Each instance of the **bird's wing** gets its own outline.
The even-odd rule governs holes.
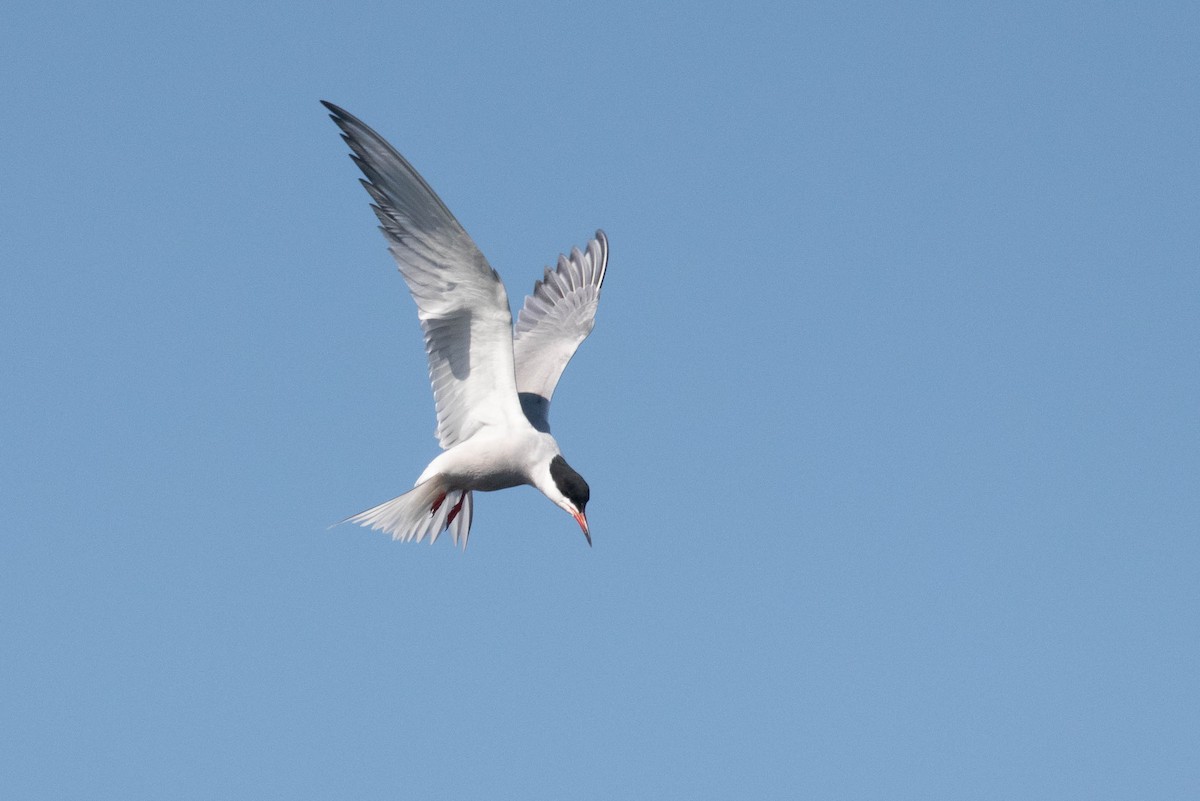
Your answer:
[[[437,436],[444,449],[466,440],[485,425],[512,425],[522,419],[516,391],[512,343],[512,319],[503,283],[468,234],[420,175],[390,144],[354,116],[332,104],[322,101],[343,133],[343,138],[353,152],[351,156],[366,177],[361,181],[371,197],[384,236],[415,301],[424,335],[437,414]]]
[[[562,372],[580,344],[591,332],[608,259],[608,241],[603,231],[598,231],[584,253],[574,247],[569,258],[561,255],[554,271],[547,268],[518,315],[514,336],[516,383],[522,407],[531,424],[539,430],[548,432],[549,403]]]

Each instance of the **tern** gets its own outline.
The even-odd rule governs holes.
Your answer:
[[[585,511],[590,495],[588,483],[565,461],[548,423],[550,400],[564,368],[592,329],[608,257],[608,239],[600,230],[583,250],[573,248],[569,257],[560,255],[555,270],[547,268],[518,314],[515,329],[504,284],[464,228],[409,162],[378,134],[347,111],[322,100],[352,152],[389,249],[415,301],[427,351],[441,453],[430,462],[409,492],[344,520],[387,533],[397,540],[434,540],[445,530],[465,549],[473,518],[472,493],[532,485],[577,521],[590,547],[591,537]]]

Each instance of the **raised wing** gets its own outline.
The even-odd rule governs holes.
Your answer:
[[[514,336],[516,383],[522,409],[532,425],[540,431],[549,432],[549,404],[562,372],[580,344],[591,332],[608,259],[608,241],[603,231],[598,231],[584,253],[574,247],[569,258],[560,254],[555,270],[546,269],[543,279],[537,282],[518,315]]]
[[[512,344],[512,320],[503,283],[458,221],[411,165],[379,135],[348,112],[324,101],[365,178],[362,182],[371,197],[384,236],[415,301],[424,335],[437,414],[437,438],[444,449],[468,439],[483,426],[512,424],[522,419],[516,392]]]

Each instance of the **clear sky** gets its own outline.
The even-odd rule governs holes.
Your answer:
[[[1200,13],[1194,3],[727,3],[8,3],[0,31],[0,510],[0,795],[19,799],[482,798],[1192,799],[1200,796],[1200,94]],[[403,492],[436,452],[433,409],[415,308],[385,249],[353,165],[318,99],[340,104],[391,139],[444,198],[507,282],[515,306],[554,257],[604,227],[612,253],[597,325],[559,384],[552,420],[566,457],[591,483],[592,550],[571,519],[530,488],[478,496],[470,548],[405,544],[335,521]]]

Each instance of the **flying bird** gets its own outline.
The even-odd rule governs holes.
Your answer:
[[[609,242],[600,230],[583,251],[574,247],[569,257],[560,255],[555,270],[547,268],[520,311],[514,328],[504,284],[460,223],[414,168],[389,143],[353,115],[322,100],[352,152],[389,249],[415,301],[425,341],[437,418],[437,437],[443,451],[429,463],[409,492],[344,520],[385,532],[398,540],[434,541],[445,530],[465,549],[473,518],[472,493],[530,484],[575,519],[591,546],[591,536],[585,511],[590,495],[589,485],[565,460],[548,424],[550,400],[564,368],[591,331],[607,264]]]

